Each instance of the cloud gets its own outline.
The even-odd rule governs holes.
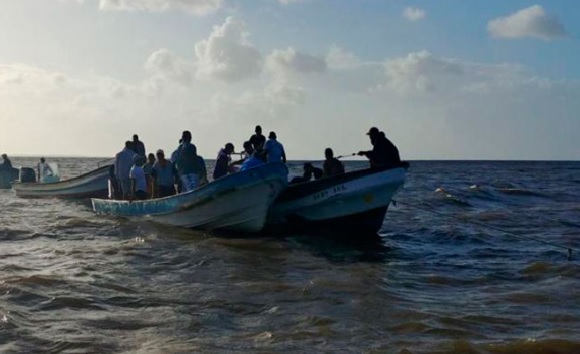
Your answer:
[[[402,14],[403,17],[412,22],[415,22],[423,19],[427,16],[425,10],[418,8],[412,7],[408,7],[406,8],[405,8]]]
[[[160,49],[150,55],[145,64],[145,67],[152,76],[152,80],[157,83],[162,82],[169,81],[178,83],[184,86],[191,86],[193,80],[194,70],[194,64],[181,58],[174,53],[166,49]]]
[[[253,44],[249,42],[244,22],[233,17],[228,17],[223,25],[219,26],[215,26],[208,39],[196,43],[195,47],[195,51],[198,62],[197,76],[201,78],[208,78],[221,80],[231,82],[238,81],[257,76],[261,72],[262,66],[262,57],[260,53]]]
[[[488,34],[498,38],[522,38],[527,37],[548,40],[564,37],[566,36],[566,31],[555,16],[549,16],[540,5],[535,5],[519,11],[507,17],[499,17],[490,21],[487,26]]]
[[[135,12],[139,11],[148,12],[162,12],[172,10],[181,10],[195,15],[202,16],[212,13],[223,7],[223,0],[99,0],[99,8],[104,11],[126,11]]]
[[[332,46],[328,51],[325,60],[329,68],[334,69],[338,69],[350,67],[360,64],[361,60],[353,54],[341,48],[336,46]]]
[[[293,47],[289,47],[284,50],[275,50],[266,58],[266,67],[273,72],[278,73],[289,74],[293,73],[297,74],[320,73],[326,71],[327,65],[325,60],[314,56],[296,51]]]
[[[279,3],[286,5],[298,3],[303,3],[308,2],[313,0],[279,0]]]

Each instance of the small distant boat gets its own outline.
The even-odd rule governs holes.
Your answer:
[[[389,205],[396,192],[403,187],[406,176],[407,163],[403,163],[402,167],[357,170],[329,178],[324,178],[319,180],[291,185],[280,195],[271,208],[268,218],[268,225],[289,228],[319,228],[338,234],[349,234],[355,236],[361,235],[377,234],[383,223]]]
[[[209,230],[222,230],[249,233],[260,231],[264,226],[269,208],[279,194],[286,188],[288,171],[285,165],[281,163],[271,163],[228,175],[192,191],[164,198],[139,201],[122,201],[99,199],[92,199],[94,212],[132,218],[143,218],[168,225]]]
[[[16,168],[11,167],[9,168],[4,168],[0,170],[0,189],[9,189],[12,187],[12,183],[17,180],[18,180],[19,174],[19,170]]]
[[[16,193],[17,196],[25,198],[63,198],[78,199],[96,197],[106,197],[108,193],[108,187],[109,171],[110,165],[106,165],[71,179],[52,183],[41,183],[29,182],[25,183],[17,182],[13,183],[12,187]]]

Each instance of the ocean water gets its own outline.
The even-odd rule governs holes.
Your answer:
[[[563,246],[580,248],[580,162],[455,162],[413,161],[405,188],[396,196],[397,206],[390,207],[379,238],[365,242],[337,241],[314,234],[268,235],[258,238],[221,237],[196,231],[94,215],[86,202],[19,199],[10,191],[0,191],[0,353],[124,353],[267,352],[416,353],[580,353],[580,253],[574,253],[571,262],[565,249],[507,234],[499,230]],[[50,159],[60,163],[61,175],[71,177],[96,167],[99,159]],[[32,166],[36,159],[14,159],[14,165]],[[348,169],[361,168],[365,163],[347,162]],[[298,174],[301,163],[293,163],[290,170]]]

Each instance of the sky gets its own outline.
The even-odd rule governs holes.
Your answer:
[[[402,159],[464,159],[579,160],[580,154],[580,2],[568,0],[521,1],[404,0],[0,0],[0,150],[10,155],[114,156],[136,132],[151,153],[159,148],[174,151],[183,130],[190,130],[200,155],[213,159],[224,144],[231,141],[239,151],[258,123],[266,133],[275,130],[290,159],[323,159],[325,147],[332,147],[338,156],[371,148],[366,133],[371,126],[379,127],[398,146]]]

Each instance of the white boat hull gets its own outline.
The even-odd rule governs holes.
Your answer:
[[[160,199],[128,202],[97,199],[92,200],[94,211],[100,213],[121,216],[133,219],[149,220],[168,225],[209,230],[220,230],[250,233],[260,231],[264,226],[269,208],[279,194],[287,187],[287,168],[282,164],[269,164],[221,178],[207,185],[190,192]]]
[[[25,183],[15,182],[12,186],[17,196],[25,198],[70,198],[74,199],[106,196],[108,192],[109,166],[105,166],[72,179],[53,183]]]

